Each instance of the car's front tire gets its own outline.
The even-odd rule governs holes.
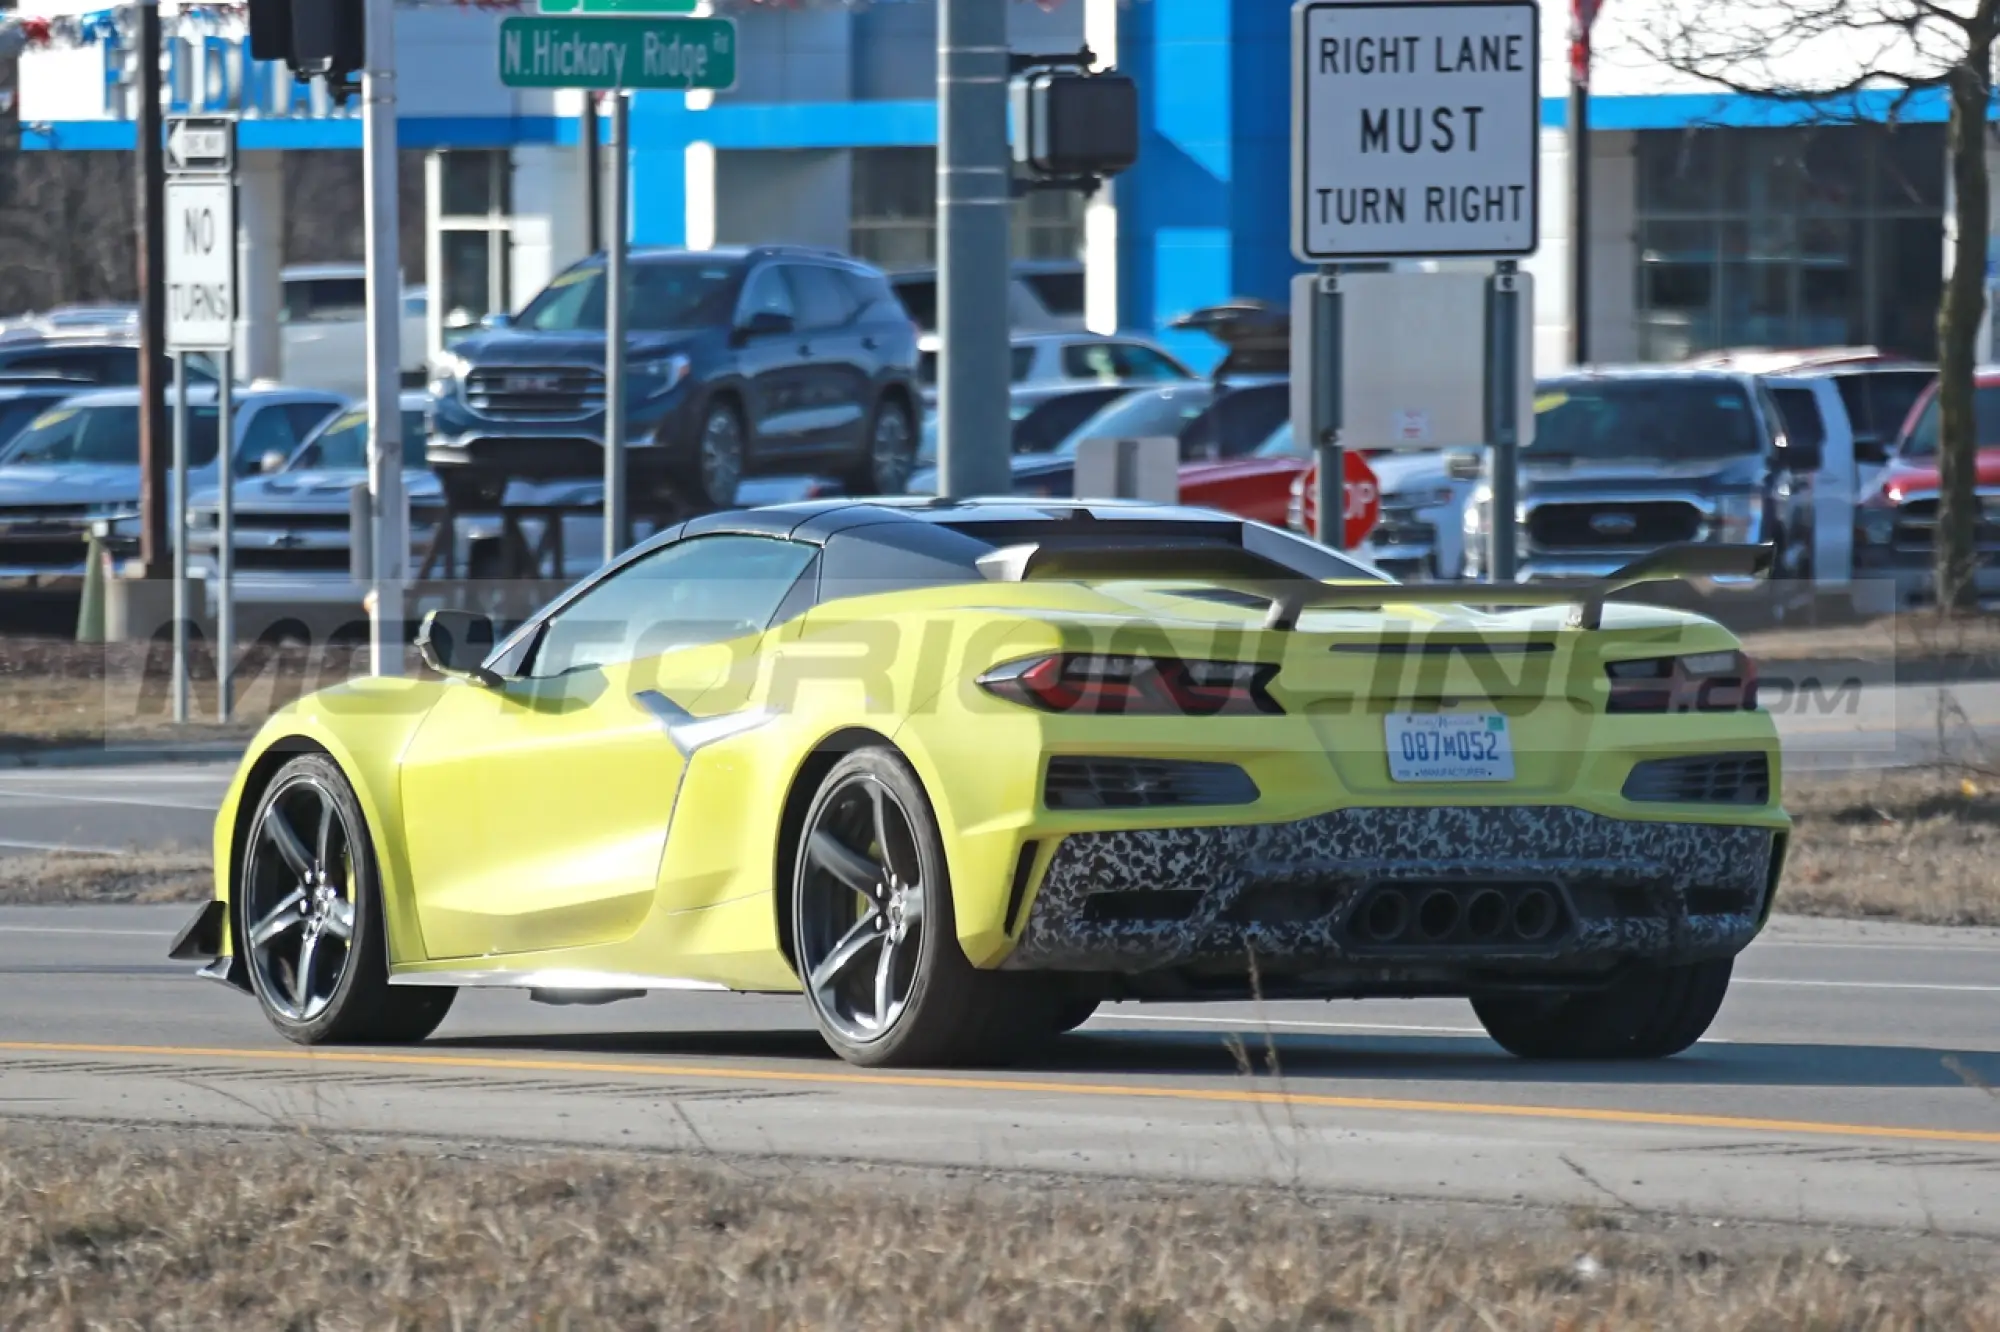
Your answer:
[[[390,987],[379,875],[366,822],[350,784],[330,757],[309,753],[289,761],[278,771],[258,802],[241,857],[235,890],[239,905],[237,950],[246,960],[254,994],[272,1024],[284,1037],[301,1044],[407,1043],[423,1040],[443,1021],[456,995],[449,987]]]
[[[1544,995],[1509,995],[1474,997],[1473,1009],[1491,1038],[1510,1053],[1528,1059],[1584,1060],[1655,1059],[1677,1055],[1694,1045],[1711,1025],[1724,1000],[1734,965],[1726,958],[1673,966],[1646,968],[1625,974],[1608,989]]]
[[[735,506],[741,481],[749,467],[750,445],[744,415],[730,398],[722,397],[707,403],[702,411],[693,445],[684,461],[674,466],[675,477],[691,502],[704,511],[726,510]]]
[[[1004,1062],[1048,1031],[1041,989],[1029,977],[974,969],[960,948],[941,833],[929,801],[911,767],[892,749],[871,746],[839,760],[821,783],[804,822],[791,885],[794,958],[815,1021],[828,1046],[850,1063],[874,1067]]]
[[[910,411],[899,399],[885,398],[878,402],[868,424],[863,455],[839,480],[851,496],[904,494],[914,468],[917,445],[916,428]]]

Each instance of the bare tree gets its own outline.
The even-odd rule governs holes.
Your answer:
[[[1990,208],[1986,146],[1994,91],[1993,56],[2000,34],[2000,0],[1655,0],[1653,14],[1637,40],[1648,55],[1670,69],[1731,91],[1812,105],[1815,118],[1863,120],[1860,98],[1891,89],[1891,120],[1921,91],[1943,90],[1950,107],[1948,142],[1955,233],[1939,310],[1940,506],[1934,540],[1934,571],[1940,608],[1970,610],[1976,603],[1977,522],[1974,374],[1979,320],[1984,316]]]

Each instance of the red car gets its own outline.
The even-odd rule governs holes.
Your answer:
[[[1939,409],[1935,386],[1919,401],[1876,488],[1855,510],[1854,567],[1858,607],[1870,611],[1889,611],[1932,599],[1933,536],[1939,504]],[[1978,589],[1982,597],[2000,596],[2000,371],[1986,371],[1975,379],[1976,461],[1975,486],[1981,507],[1976,539]]]

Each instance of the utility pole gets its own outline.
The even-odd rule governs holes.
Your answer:
[[[403,673],[404,597],[409,548],[403,478],[403,449],[400,398],[402,296],[399,257],[398,141],[394,19],[394,0],[367,0],[364,71],[362,77],[368,380],[369,477],[374,519],[370,633],[371,674],[396,676]]]
[[[939,0],[939,154],[938,177],[939,245],[939,474],[941,495],[950,499],[1010,490],[1008,393],[1010,216],[1012,172],[1008,132],[1010,65],[1008,6],[993,0]]]
[[[167,387],[173,368],[166,353],[165,230],[165,178],[161,62],[162,46],[159,0],[143,0],[137,6],[137,106],[134,117],[137,182],[139,333],[141,565],[147,578],[168,578],[172,563],[169,530],[169,468],[171,448]]]
[[[630,159],[629,128],[630,93],[622,90],[612,92],[610,146],[613,156],[609,235],[605,268],[605,319],[606,351],[603,524],[604,560],[609,565],[628,544],[629,506],[626,483],[627,414],[626,394],[627,332],[627,294],[626,259],[629,233],[628,204]]]
[[[1567,125],[1569,163],[1571,170],[1570,206],[1571,260],[1571,350],[1573,362],[1580,366],[1590,363],[1588,328],[1590,304],[1590,102],[1591,32],[1601,0],[1571,0],[1572,12],[1570,88]]]

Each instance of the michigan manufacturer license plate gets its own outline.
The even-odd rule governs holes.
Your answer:
[[[1515,765],[1507,716],[1499,714],[1455,713],[1389,714],[1385,719],[1385,736],[1390,773],[1395,782],[1506,782],[1514,780]]]

